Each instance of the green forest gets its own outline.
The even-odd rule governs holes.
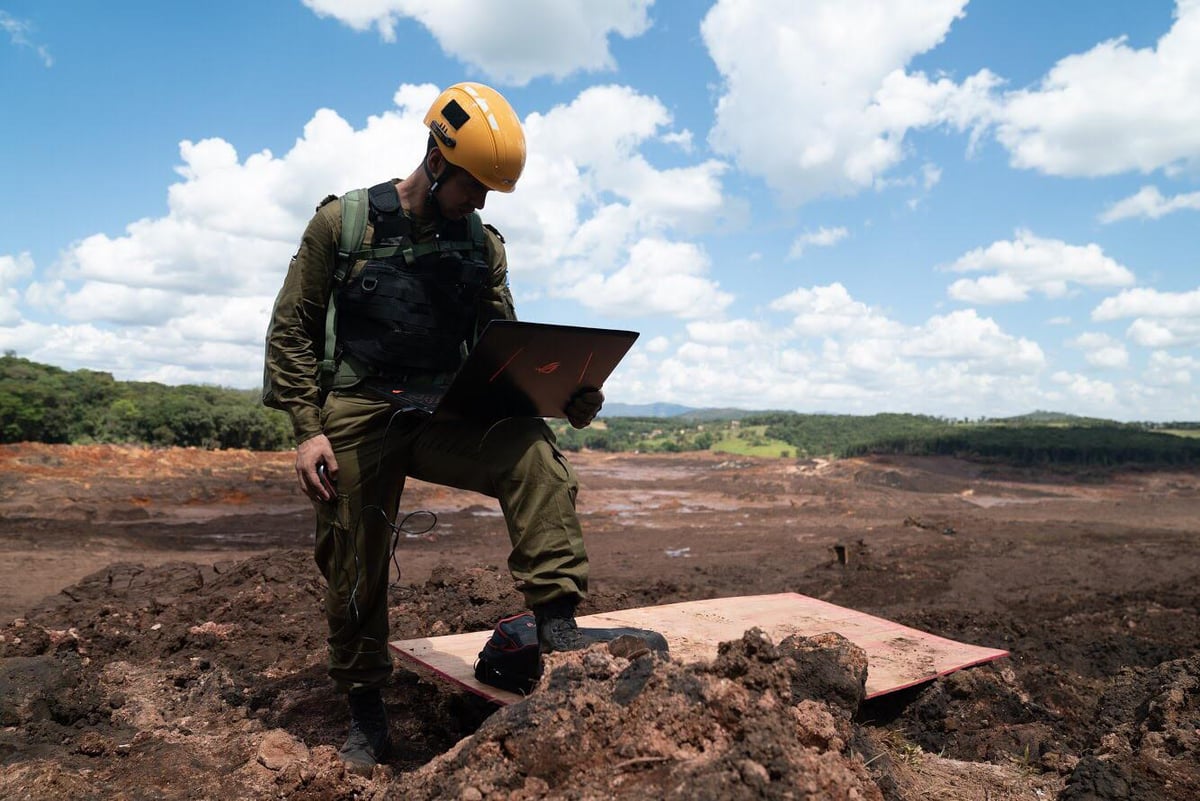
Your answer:
[[[1200,422],[1123,423],[1043,411],[1006,419],[957,420],[914,414],[878,414],[866,416],[780,412],[752,413],[732,409],[691,413],[668,417],[602,417],[591,427],[577,431],[561,420],[549,421],[562,449],[654,453],[704,451],[777,458],[838,458],[875,454],[946,455],[1027,465],[1142,466],[1200,466]],[[259,391],[193,385],[169,386],[156,383],[116,381],[110,374],[91,370],[68,371],[6,354],[0,360],[0,442],[109,443],[285,451],[293,446],[290,423],[284,414],[261,406]]]
[[[67,371],[7,354],[0,358],[0,442],[32,441],[50,443],[131,443],[152,446],[191,446],[211,449],[242,448],[257,450],[276,450],[292,448],[291,426],[284,414],[261,406],[259,392],[206,386],[170,386],[149,382],[119,382],[107,373],[88,370]]]

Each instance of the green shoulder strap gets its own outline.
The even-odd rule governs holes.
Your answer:
[[[469,230],[473,248],[477,253],[481,260],[486,260],[487,247],[484,226],[478,213],[472,212],[469,216]]]
[[[346,193],[341,199],[341,232],[327,304],[324,344],[324,357],[320,364],[320,382],[323,391],[328,391],[336,371],[336,326],[337,320],[336,299],[337,291],[351,269],[355,252],[361,247],[366,230],[368,203],[367,189],[361,188]]]

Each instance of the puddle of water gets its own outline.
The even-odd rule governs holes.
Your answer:
[[[1058,496],[1030,498],[1019,498],[995,496],[988,496],[972,495],[970,496],[959,496],[966,502],[982,508],[991,508],[998,507],[1035,504],[1058,501],[1096,500],[1092,499]]]

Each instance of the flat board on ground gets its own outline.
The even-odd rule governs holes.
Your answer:
[[[923,632],[894,622],[795,593],[711,599],[624,610],[579,617],[577,623],[586,628],[632,627],[655,630],[667,639],[673,659],[686,663],[713,660],[720,642],[738,639],[750,628],[759,627],[776,643],[793,634],[808,636],[835,631],[865,650],[868,657],[867,698],[887,694],[964,668],[1006,656],[1006,651],[966,644]],[[474,678],[474,664],[491,631],[390,642],[393,651],[416,669],[433,673],[483,697],[503,705],[521,699],[519,695],[484,685]]]

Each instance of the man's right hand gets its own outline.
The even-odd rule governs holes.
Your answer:
[[[336,484],[338,468],[331,444],[327,436],[321,434],[301,442],[297,447],[296,470],[303,492],[314,501],[332,501],[336,495]],[[318,468],[321,464],[325,466],[328,477],[326,482],[319,473]]]

